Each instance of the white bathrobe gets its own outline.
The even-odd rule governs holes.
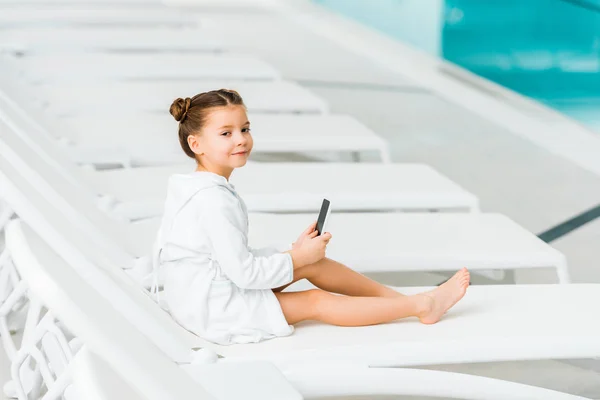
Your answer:
[[[286,321],[278,301],[271,289],[290,283],[293,278],[293,266],[291,256],[278,248],[251,249],[248,245],[248,216],[246,206],[231,184],[224,177],[207,172],[173,175],[169,180],[165,211],[154,250],[156,272],[164,279],[164,298],[168,310],[175,320],[188,330],[207,340],[220,344],[248,343],[291,334],[293,329]]]

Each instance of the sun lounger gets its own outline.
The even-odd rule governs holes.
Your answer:
[[[306,114],[292,115],[277,113],[264,114],[260,111],[281,109],[291,111],[295,109],[317,110],[326,108],[317,98],[296,85],[284,81],[269,83],[248,83],[240,85],[249,108],[253,136],[255,140],[254,153],[304,153],[323,155],[350,153],[357,157],[363,152],[377,152],[383,162],[391,162],[387,142],[351,116],[333,114],[317,115]],[[74,160],[96,164],[114,164],[117,156],[122,158],[118,163],[128,166],[153,165],[181,163],[187,159],[181,150],[177,137],[178,123],[167,113],[157,114],[131,113],[103,118],[90,114],[61,118],[52,118],[39,112],[34,114],[30,107],[25,115],[20,117],[22,124],[19,131],[32,136],[41,129],[41,135],[59,139]],[[38,129],[27,129],[36,118]],[[289,98],[288,103],[275,101],[279,97]],[[18,111],[8,111],[8,103],[4,111],[13,115]],[[138,145],[143,137],[144,147]],[[270,92],[274,97],[265,97]]]
[[[138,27],[195,27],[199,25],[197,18],[173,8],[161,7],[135,7],[135,5],[114,3],[110,6],[98,4],[82,4],[83,7],[71,4],[51,7],[41,7],[30,2],[28,7],[21,1],[10,3],[3,0],[0,4],[2,8],[0,15],[0,28],[23,27],[66,27],[91,26],[108,28],[117,26]]]
[[[209,32],[194,28],[133,28],[113,27],[109,29],[100,27],[87,28],[77,27],[72,28],[2,29],[0,36],[0,52],[4,50],[8,51],[17,52],[21,55],[26,55],[64,51],[88,52],[93,51],[116,52],[161,52],[161,57],[166,52],[218,52],[226,49],[224,44],[218,40]]]
[[[178,124],[169,114],[162,115],[141,114],[124,117],[100,119],[89,116],[74,117],[57,120],[52,133],[62,136],[62,144],[67,140],[66,150],[83,161],[91,159],[81,154],[94,154],[94,160],[101,160],[100,152],[106,152],[106,158],[110,161],[114,160],[114,148],[121,154],[129,154],[128,165],[139,166],[149,166],[165,164],[180,164],[185,158],[177,138]],[[333,114],[319,115],[280,115],[249,114],[254,142],[253,154],[270,153],[303,153],[309,155],[343,155],[347,153],[357,156],[365,152],[378,153],[382,162],[391,162],[387,142],[351,116]],[[140,148],[140,141],[144,142],[144,147]]]
[[[426,326],[412,320],[361,328],[341,328],[317,323],[299,324],[293,336],[248,345],[214,346],[185,331],[160,310],[157,305],[133,286],[124,286],[114,281],[89,262],[73,265],[65,261],[28,227],[15,220],[8,228],[8,241],[12,259],[32,292],[91,350],[105,358],[105,363],[138,390],[154,399],[157,390],[165,396],[171,390],[165,390],[166,382],[178,383],[179,398],[186,398],[192,387],[168,360],[174,361],[210,391],[209,376],[214,387],[219,387],[219,373],[241,378],[248,394],[252,389],[265,391],[263,377],[249,373],[255,380],[247,382],[243,364],[225,364],[207,356],[212,351],[225,357],[225,362],[274,360],[292,384],[302,392],[317,397],[345,394],[395,394],[442,395],[444,389],[463,398],[498,398],[499,393],[519,398],[575,398],[568,395],[538,388],[472,376],[431,371],[377,369],[364,367],[380,365],[390,366],[464,362],[558,358],[575,356],[592,357],[600,354],[600,328],[586,315],[600,298],[600,290],[594,285],[498,286],[484,293],[485,287],[472,287],[466,298],[439,323],[433,326]],[[566,324],[555,317],[554,309],[575,317]],[[351,389],[338,384],[344,376],[354,377]],[[199,353],[204,363],[193,363],[196,346],[203,346]],[[396,384],[402,377],[427,385]],[[557,336],[531,337],[540,333],[559,332]],[[232,374],[227,368],[232,369],[239,374]],[[294,393],[287,387],[289,397]]]
[[[275,114],[282,113],[300,113],[319,114],[326,113],[330,107],[325,101],[300,85],[287,81],[263,81],[259,82],[222,80],[183,80],[132,82],[134,81],[118,82],[70,84],[66,83],[35,86],[27,85],[15,78],[11,83],[9,79],[10,75],[1,77],[0,89],[14,101],[29,112],[42,107],[50,116],[83,115],[103,115],[107,117],[126,116],[140,112],[153,112],[168,116],[168,109],[173,99],[180,97],[190,97],[201,92],[223,88],[235,89],[241,93],[250,112]],[[82,100],[79,102],[69,101],[67,93],[72,93],[73,97]]]
[[[309,90],[295,83],[287,81],[255,82],[248,81],[202,80],[171,80],[173,81],[131,82],[108,83],[104,85],[96,83],[84,83],[80,85],[42,85],[37,95],[40,100],[39,104],[46,106],[45,111],[55,116],[74,115],[91,115],[90,108],[96,108],[98,113],[103,114],[109,113],[113,116],[126,113],[115,109],[116,104],[129,104],[130,112],[141,111],[165,114],[173,100],[178,97],[190,97],[202,92],[224,88],[236,90],[242,95],[250,112],[275,114],[280,113],[326,113],[329,109],[328,104]],[[67,101],[66,91],[76,96],[82,95],[82,104]]]
[[[330,163],[252,163],[235,172],[231,180],[247,203],[249,210],[275,212],[318,212],[323,196],[329,198],[337,211],[394,210],[478,210],[477,198],[430,167],[418,164]],[[141,218],[161,215],[168,177],[175,172],[186,173],[194,170],[191,163],[182,166],[100,171],[84,171],[75,167],[61,156],[59,149],[43,148],[40,141],[18,136],[6,127],[2,133],[0,151],[12,152],[15,157],[24,160],[24,170],[36,175],[44,175],[46,180],[56,187],[64,186],[63,180],[81,188],[87,185],[89,198],[104,194],[104,204],[114,204],[108,208],[118,214],[131,218]],[[32,151],[40,157],[31,157]]]
[[[263,61],[253,57],[236,55],[229,53],[221,55],[195,54],[177,54],[169,53],[158,56],[151,54],[124,54],[60,54],[56,55],[46,54],[33,55],[20,58],[5,56],[6,62],[12,64],[14,69],[20,73],[20,78],[34,84],[65,81],[74,82],[94,82],[110,80],[207,79],[270,80],[275,80],[281,78],[279,72]]]
[[[417,164],[339,163],[252,163],[235,171],[230,180],[245,201],[249,210],[259,212],[318,212],[323,198],[330,199],[334,211],[379,211],[406,210],[479,211],[477,198],[427,165]],[[139,213],[149,216],[159,215],[162,210],[168,178],[172,173],[194,171],[187,166],[153,167],[124,170],[84,171],[85,181],[99,193],[108,194],[121,203],[114,208],[117,213],[133,217],[140,217]]]
[[[386,141],[355,119],[344,115],[311,115],[261,114],[260,111],[288,109],[325,110],[326,106],[317,98],[297,85],[281,81],[270,83],[247,83],[234,86],[243,93],[251,112],[250,116],[255,142],[254,153],[278,153],[305,152],[313,154],[335,154],[349,152],[356,156],[363,152],[378,152],[383,162],[391,162]],[[30,105],[22,119],[23,124],[21,132],[32,135],[37,129],[27,129],[24,125],[31,125],[34,117],[47,127],[44,132],[60,139],[75,159],[88,163],[115,163],[115,156],[124,158],[121,162],[125,165],[150,165],[179,163],[186,158],[180,148],[176,136],[178,125],[164,109],[162,115],[129,112],[125,115],[98,118],[98,113],[61,119],[53,118],[33,112]],[[13,114],[19,111],[9,111],[10,105],[5,103],[5,112]],[[85,98],[97,99],[92,91]],[[139,146],[140,136],[145,144],[144,149]],[[278,98],[288,98],[287,104]],[[98,110],[95,104],[88,109]],[[17,100],[17,109],[22,102]],[[217,87],[213,84],[206,89]],[[60,93],[71,91],[66,89]]]
[[[568,268],[565,256],[507,217],[499,214],[486,213],[459,214],[455,213],[332,213],[328,220],[327,229],[334,236],[327,249],[327,256],[350,266],[363,273],[410,271],[454,271],[466,266],[473,270],[511,270],[537,268],[550,268],[556,271],[559,282],[566,283],[570,281]],[[251,214],[249,239],[253,247],[260,248],[275,243],[291,243],[297,239],[299,229],[315,220],[315,215],[288,214],[284,215],[260,214]],[[141,236],[144,224],[147,228],[152,223],[145,223],[136,228]]]
[[[491,213],[458,214],[454,213],[333,213],[329,216],[327,229],[334,236],[327,249],[327,257],[345,264],[362,273],[398,272],[403,271],[455,271],[465,266],[474,271],[496,270],[511,271],[525,269],[546,268],[555,270],[560,283],[570,283],[569,270],[565,256],[505,216]],[[316,214],[277,214],[249,213],[249,243],[254,248],[268,247],[275,244],[281,247],[288,246],[297,239],[300,231],[316,219]],[[143,255],[154,241],[159,225],[159,220],[146,220],[129,226],[127,230],[128,236],[137,238],[131,245],[135,247],[134,254]]]

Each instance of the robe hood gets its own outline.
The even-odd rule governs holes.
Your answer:
[[[229,183],[225,177],[209,172],[194,172],[187,174],[174,174],[169,178],[167,190],[167,196],[165,202],[165,211],[161,226],[164,228],[170,225],[174,217],[187,203],[194,196],[200,191],[218,186],[223,186],[233,193],[235,193],[235,189],[233,185]]]

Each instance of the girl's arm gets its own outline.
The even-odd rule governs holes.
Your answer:
[[[225,201],[213,202],[209,204],[204,204],[206,207],[201,217],[203,225],[212,245],[213,256],[229,279],[242,289],[270,289],[282,286],[293,281],[293,262],[290,254],[278,252],[271,254],[259,251],[254,253],[248,249],[244,232],[234,212],[238,207],[228,199],[221,199]]]
[[[292,249],[292,243],[287,245],[274,245],[266,247],[260,248],[256,248],[248,247],[250,252],[255,256],[262,256],[267,257],[278,253],[282,253],[288,251]]]

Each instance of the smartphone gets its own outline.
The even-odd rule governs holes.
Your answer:
[[[317,227],[316,225],[317,235],[320,235],[325,231],[327,219],[329,215],[330,211],[330,201],[326,199],[323,199],[323,200],[317,221]]]

